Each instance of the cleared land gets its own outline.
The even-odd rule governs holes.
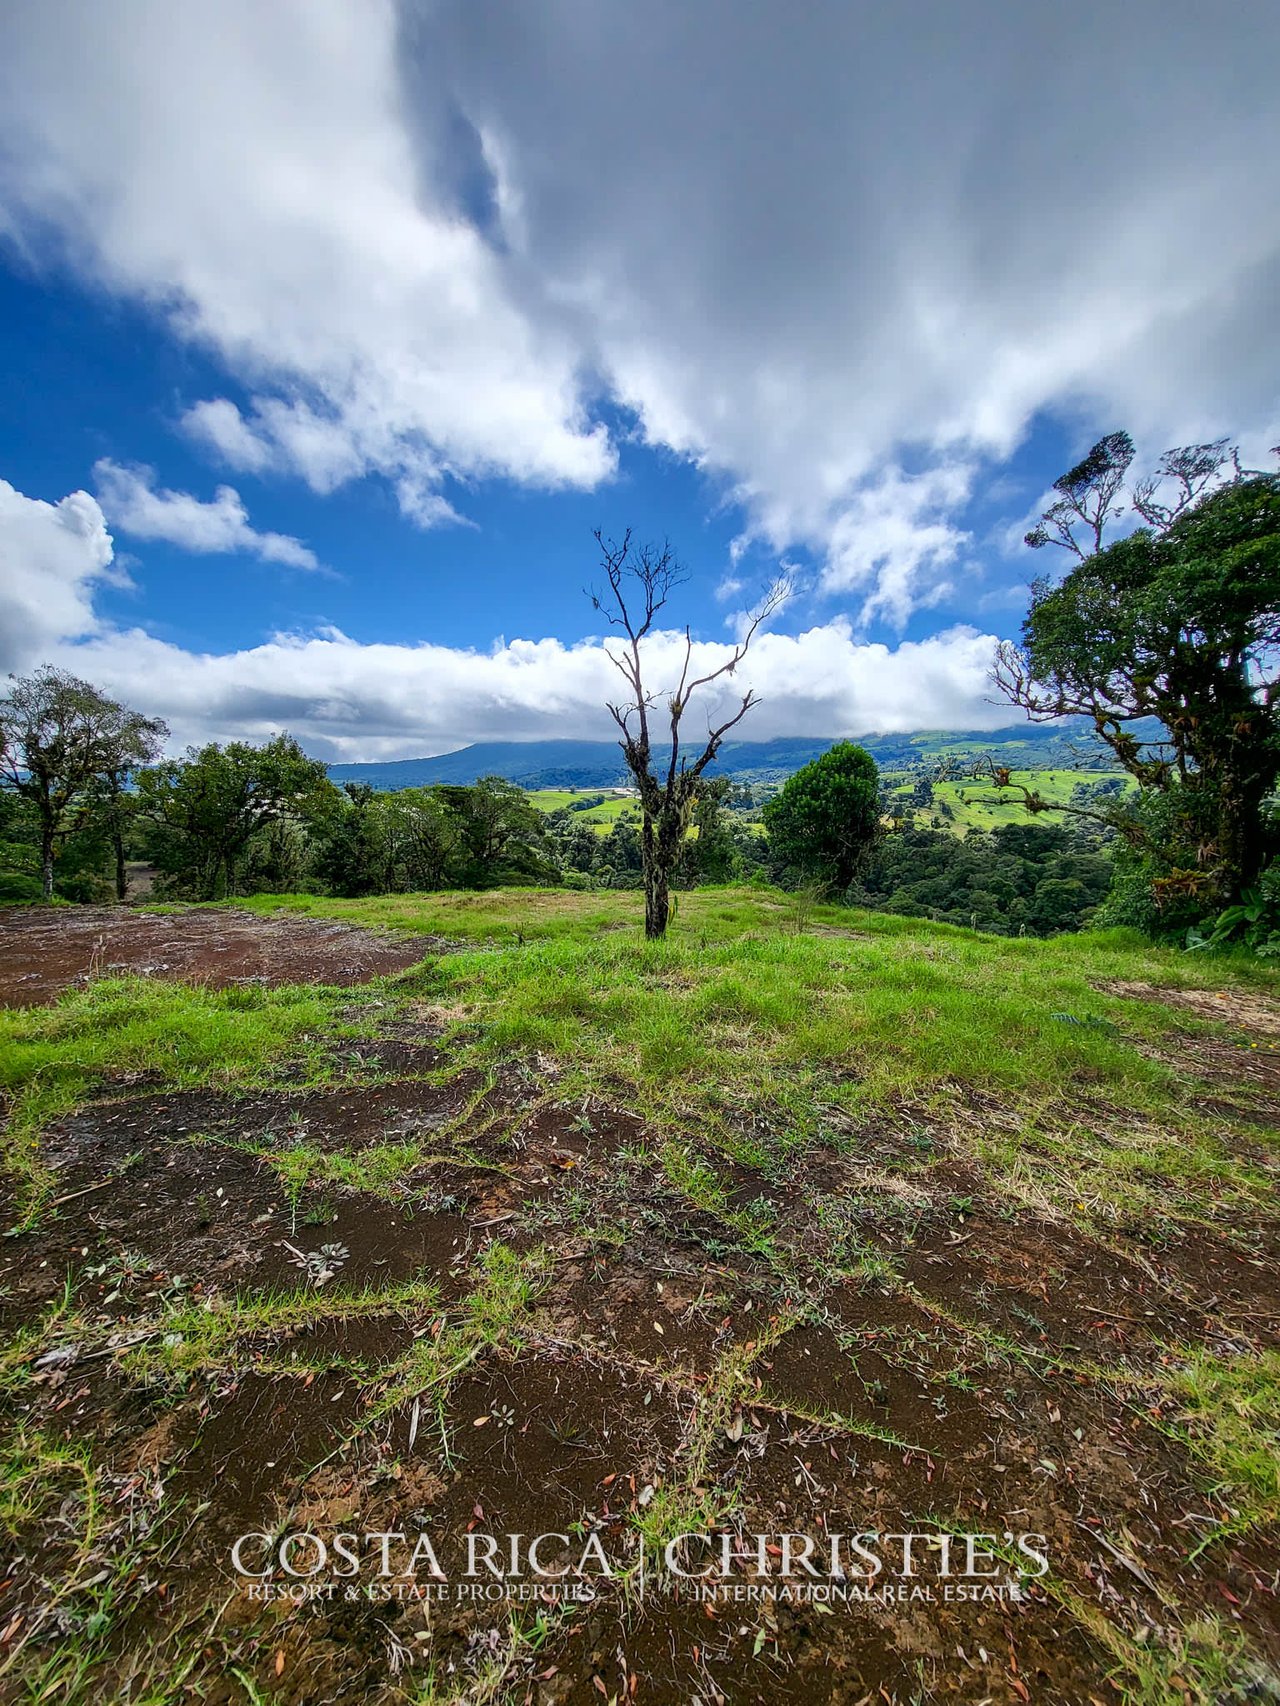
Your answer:
[[[622,815],[638,815],[638,802],[633,798],[606,794],[602,803],[581,809],[574,814],[576,819],[601,834],[606,833]],[[582,800],[598,798],[602,791],[587,789],[541,789],[528,791],[529,801],[540,810],[548,814],[561,809],[570,808]]]
[[[1027,814],[1021,794],[1013,790],[1002,795],[993,783],[975,777],[936,782],[933,786],[933,804],[916,808],[913,815],[917,827],[929,827],[936,815],[950,831],[963,836],[970,828],[988,830],[1008,824],[1072,825],[1074,820],[1066,814],[1049,814],[1032,819]],[[1092,788],[1101,783],[1119,783],[1123,792],[1133,787],[1132,779],[1122,772],[1068,769],[1014,769],[1010,781],[1039,793],[1052,803],[1084,803],[1078,791]],[[902,781],[893,789],[898,795],[911,794],[913,784]]]
[[[1280,1672],[1280,1210],[1276,1190],[1280,1006],[1265,972],[1151,950],[1122,935],[1017,941],[728,889],[685,895],[667,943],[639,939],[636,895],[516,892],[111,915],[148,955],[159,916],[217,955],[224,938],[263,925],[307,943],[338,922],[343,966],[393,946],[403,970],[348,988],[228,979],[225,987],[110,975],[73,911],[11,914],[6,942],[37,932],[68,990],[59,1003],[0,1012],[10,1200],[0,1254],[6,1551],[0,1598],[0,1692],[32,1701],[680,1702],[1216,1702],[1270,1699]],[[599,1534],[612,1554],[655,1564],[678,1532],[1043,1533],[1051,1568],[1004,1601],[706,1605],[617,1578],[594,1601],[252,1600],[230,1569],[229,1546],[243,1530],[414,1531],[426,1525],[448,1570],[471,1532]]]
[[[307,925],[248,915],[183,907],[139,913],[116,908],[89,907],[0,910],[0,1005],[24,1005],[53,1000],[65,989],[125,975],[207,984],[213,988],[239,984],[320,983],[345,986],[402,969],[422,958],[423,944],[326,920]]]

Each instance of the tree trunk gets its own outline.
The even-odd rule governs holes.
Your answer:
[[[1219,869],[1224,905],[1239,902],[1243,891],[1256,884],[1263,862],[1262,803],[1266,793],[1236,782],[1228,781],[1221,796],[1218,824]]]
[[[678,814],[665,813],[656,821],[646,812],[643,820],[641,842],[643,880],[645,895],[645,932],[648,939],[660,939],[665,935],[670,917],[670,882],[678,859],[682,837]]]
[[[41,831],[41,857],[42,891],[44,902],[50,902],[53,897],[54,851],[53,831],[46,827]]]
[[[113,830],[112,837],[115,860],[115,882],[117,901],[122,902],[126,901],[128,890],[128,879],[126,867],[124,842],[122,833],[118,825]]]
[[[111,770],[104,774],[109,802],[109,815],[110,837],[114,855],[115,871],[115,886],[117,901],[122,903],[127,899],[128,885],[125,857],[122,793],[123,772]]]
[[[669,919],[670,904],[668,874],[659,869],[655,861],[647,861],[644,872],[645,906],[645,934],[648,939],[661,939],[665,934]]]

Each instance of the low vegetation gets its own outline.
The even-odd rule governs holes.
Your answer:
[[[398,1701],[433,1706],[1002,1700],[1205,1706],[1280,1698],[1280,1220],[1275,1133],[1280,1127],[1280,896],[1274,859],[1276,478],[1243,470],[1221,445],[1175,452],[1133,494],[1143,528],[1106,544],[1133,447],[1115,434],[1066,476],[1031,545],[1059,542],[1079,560],[1060,585],[1036,587],[1022,645],[1002,652],[1000,682],[1029,715],[1087,714],[1120,773],[1019,775],[996,760],[884,779],[866,750],[841,742],[759,793],[709,773],[722,741],[755,703],[747,690],[685,750],[688,703],[742,661],[766,604],[726,661],[685,639],[669,696],[654,691],[643,646],[679,577],[671,552],[601,544],[624,695],[613,709],[636,805],[563,798],[549,813],[501,777],[382,793],[355,781],[339,790],[287,735],[155,761],[161,731],[81,681],[44,669],[2,700],[4,898],[100,900],[139,854],[155,881],[154,908],[13,906],[0,921],[0,1064],[7,1205],[1,1228],[0,1692],[29,1703]],[[403,1591],[305,1591],[286,1560],[293,1532],[326,1551],[342,1535],[429,1534],[450,1567],[392,1571]],[[794,1541],[842,1534],[905,1545],[888,1591],[827,1602],[773,1593]],[[568,1586],[530,1585],[513,1565],[476,1594],[461,1563],[484,1535],[549,1536]],[[729,1593],[702,1595],[676,1569],[716,1549]],[[1011,799],[1066,826],[960,820]],[[618,1562],[587,1591],[571,1559],[594,1543]],[[993,1564],[951,1595],[953,1547]],[[236,1562],[243,1535],[268,1559],[257,1578]]]
[[[230,930],[263,929],[262,982],[185,986],[127,974],[127,913],[108,976],[0,1017],[14,1210],[0,1253],[0,1303],[10,1336],[0,1362],[9,1605],[0,1665],[15,1697],[64,1702],[352,1698],[419,1703],[724,1698],[951,1700],[1014,1696],[1216,1705],[1275,1686],[1273,1543],[1280,1526],[1276,1153],[1280,1019],[1272,972],[1245,954],[1204,960],[1119,931],[1014,941],[758,888],[683,893],[664,941],[644,941],[636,893],[523,889],[354,898],[299,895],[158,917],[217,946]],[[253,1601],[228,1562],[243,1531],[428,1528],[443,1556],[471,1531],[594,1530],[653,1570],[676,1534],[924,1528],[962,1534],[1023,1521],[1045,1537],[1052,1567],[1014,1604],[932,1606],[938,1645],[921,1656],[910,1611],[651,1604],[626,1573],[597,1599],[389,1605]],[[362,928],[394,928],[410,946],[401,972],[351,987],[278,983],[268,944],[338,925],[333,964],[351,964]]]

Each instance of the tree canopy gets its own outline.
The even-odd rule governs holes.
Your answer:
[[[862,868],[878,834],[880,821],[877,765],[864,748],[843,741],[790,777],[776,797],[765,805],[763,816],[772,856],[780,866],[815,881],[831,892],[843,892]]]
[[[164,723],[128,709],[88,682],[47,664],[26,678],[11,678],[12,686],[0,702],[0,782],[30,805],[38,824],[42,897],[47,901],[53,896],[54,864],[60,845],[85,813],[87,797],[96,782],[118,791],[121,779],[136,766],[156,756],[168,731]]]
[[[1034,547],[1056,542],[1078,559],[1061,581],[1037,580],[1020,644],[1002,647],[996,673],[1000,688],[1035,720],[1084,714],[1142,789],[1172,796],[1176,811],[1162,814],[1158,841],[1141,805],[1117,803],[1109,814],[1118,830],[1152,857],[1160,896],[1193,895],[1216,905],[1238,898],[1274,854],[1263,806],[1280,773],[1280,476],[1245,470],[1223,444],[1192,446],[1168,453],[1154,475],[1132,484],[1133,505],[1144,525],[1104,545],[1103,531],[1124,513],[1115,501],[1133,453],[1126,434],[1102,441],[1086,460],[1057,483],[1062,494],[1026,541]],[[1145,717],[1159,720],[1155,733],[1139,733],[1131,725]],[[1029,794],[1030,810],[1056,809]]]

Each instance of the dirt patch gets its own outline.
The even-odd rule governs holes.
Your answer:
[[[1141,982],[1110,981],[1099,986],[1110,993],[1186,1009],[1201,1017],[1245,1031],[1280,1040],[1280,1004],[1257,993],[1240,990],[1195,990],[1164,988]]]
[[[127,974],[225,987],[241,983],[350,985],[406,969],[430,955],[455,948],[458,944],[427,936],[397,936],[336,923],[288,916],[268,917],[232,910],[191,908],[169,914],[100,907],[53,908],[27,907],[0,911],[0,1006],[47,1005],[66,988],[81,987],[98,977]]]
[[[1280,1116],[1280,1003],[1253,992],[1161,989],[1144,983],[1112,982],[1101,986],[1108,992],[1180,1010],[1225,1026],[1237,1034],[1230,1037],[1188,1032],[1164,1040],[1150,1051],[1184,1071],[1194,1067],[1208,1083],[1237,1092],[1238,1097],[1203,1098],[1200,1105],[1209,1116],[1224,1116],[1233,1121],[1274,1126]]]
[[[652,1373],[655,1378],[678,1371],[704,1375],[729,1348],[759,1334],[766,1324],[736,1275],[711,1268],[691,1274],[672,1252],[649,1249],[643,1262],[620,1263],[616,1256],[566,1262],[559,1275],[555,1293],[546,1306],[549,1334],[580,1345],[614,1365]]]
[[[16,1649],[10,1676],[43,1697],[64,1649],[85,1665],[85,1698],[144,1698],[189,1660],[182,1687],[209,1702],[439,1699],[525,1706],[904,1706],[927,1698],[963,1706],[1092,1706],[1119,1698],[1119,1657],[1169,1655],[1210,1615],[1218,1651],[1244,1636],[1251,1652],[1206,1699],[1264,1698],[1280,1654],[1274,1522],[1237,1533],[1245,1488],[1229,1455],[1197,1456],[1203,1421],[1184,1411],[1180,1345],[1208,1351],[1248,1404],[1256,1354],[1280,1343],[1280,1243],[1263,1219],[1111,1228],[1107,1238],[1002,1197],[963,1140],[990,1116],[974,1101],[944,1134],[921,1112],[761,1172],[595,1098],[567,1097],[551,1062],[450,1077],[439,1013],[334,1050],[335,1083],[255,1091],[154,1093],[82,1107],[48,1131],[41,1152],[56,1181],[36,1229],[0,1242],[1,1415],[12,1531],[0,1564],[0,1639]],[[230,1566],[236,1536],[428,1533],[450,1584],[465,1584],[476,1537],[551,1534],[542,1562],[570,1561],[593,1536],[619,1568],[590,1593],[433,1599],[423,1594],[258,1598]],[[892,1595],[834,1602],[735,1593],[774,1585],[785,1536],[829,1544],[834,1534],[876,1536]],[[1041,1535],[1052,1573],[1021,1581],[1004,1553],[995,1574],[1016,1596],[913,1598],[972,1535]],[[726,1557],[727,1594],[709,1597],[664,1569],[663,1544],[688,1533]],[[1174,1657],[1146,1698],[1189,1701]],[[181,928],[235,933],[238,914],[183,914]],[[875,1574],[846,1553],[836,1583]],[[901,1537],[925,1535],[908,1570]]]
[[[969,1213],[964,1225],[937,1236],[927,1236],[901,1253],[900,1271],[923,1295],[942,1302],[969,1319],[981,1319],[1014,1341],[1069,1356],[1149,1354],[1157,1343],[1212,1336],[1212,1325],[1204,1311],[1183,1300],[1149,1263],[1129,1260],[1080,1235],[1072,1226],[1025,1219],[1012,1223]]]
[[[284,1163],[250,1152],[246,1144],[284,1153],[304,1141],[321,1154],[340,1148],[353,1156],[380,1144],[430,1151],[432,1132],[464,1102],[464,1092],[410,1081],[405,1084],[244,1098],[197,1092],[90,1106],[50,1132],[43,1152],[57,1179],[54,1197],[36,1229],[0,1241],[0,1321],[19,1320],[57,1298],[70,1278],[76,1304],[96,1314],[125,1318],[154,1309],[162,1298],[313,1284],[325,1246],[342,1249],[328,1283],[345,1290],[424,1276],[449,1294],[484,1232],[470,1225],[491,1184],[491,1174],[447,1159],[388,1175],[382,1192],[289,1172]]]

